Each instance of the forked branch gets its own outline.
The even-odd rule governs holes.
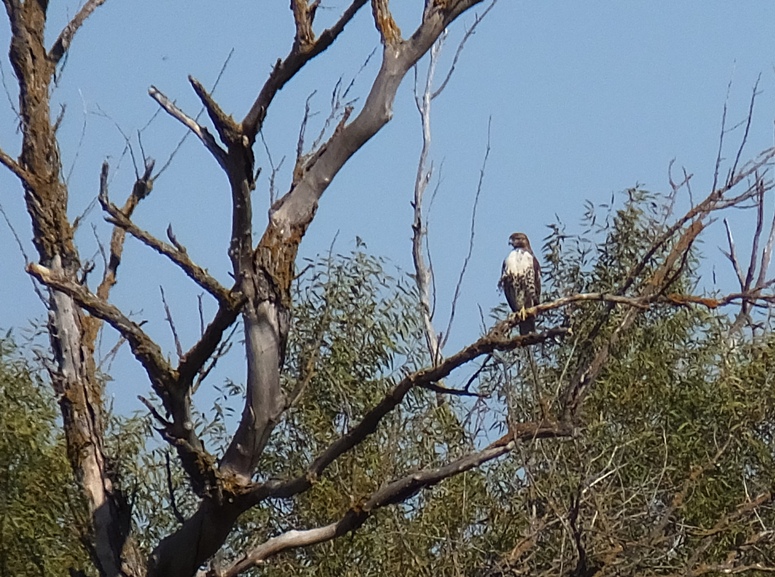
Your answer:
[[[158,239],[135,224],[124,211],[111,203],[108,197],[100,195],[99,201],[102,207],[109,216],[108,221],[129,234],[153,250],[166,257],[181,269],[187,276],[211,295],[221,304],[233,305],[236,299],[230,290],[224,287],[204,269],[192,261],[186,250],[182,250],[182,245],[174,246]]]
[[[722,251],[729,260],[737,278],[740,288],[740,310],[729,329],[729,334],[733,335],[740,330],[748,323],[752,323],[751,312],[753,307],[760,301],[771,302],[772,295],[766,295],[761,292],[772,286],[774,280],[767,280],[767,276],[775,242],[775,214],[771,222],[765,246],[760,250],[760,244],[764,230],[764,220],[766,193],[767,186],[758,176],[755,181],[757,219],[751,243],[751,250],[749,262],[746,273],[743,273],[742,267],[737,254],[734,240],[728,220],[724,219],[728,245],[728,252]]]
[[[353,0],[349,7],[345,10],[335,25],[321,33],[312,45],[295,44],[284,60],[278,60],[247,115],[242,122],[242,131],[252,144],[261,128],[269,107],[278,91],[306,65],[312,59],[327,49],[337,38],[359,10],[365,5],[367,0]]]
[[[333,540],[356,530],[378,509],[405,501],[422,490],[433,486],[444,480],[468,471],[511,452],[519,441],[529,440],[539,437],[570,437],[573,433],[573,428],[560,425],[548,426],[544,423],[525,423],[518,434],[512,434],[507,441],[494,444],[480,451],[476,451],[454,460],[440,467],[421,470],[407,475],[391,482],[378,489],[345,512],[339,520],[326,526],[313,529],[289,531],[267,541],[250,551],[230,567],[220,573],[220,577],[234,577],[247,570],[262,563],[269,558],[283,551]]]
[[[648,301],[663,299],[670,286],[679,275],[685,263],[694,242],[702,231],[710,224],[712,215],[725,208],[744,206],[746,202],[761,195],[772,187],[772,183],[764,180],[764,175],[760,174],[775,155],[775,148],[770,148],[732,175],[720,189],[714,190],[700,203],[689,210],[662,234],[652,245],[645,255],[630,271],[618,291],[618,295],[623,295],[634,286],[653,257],[661,250],[666,250],[666,255],[653,273],[642,281],[639,297]],[[638,310],[632,307],[625,314],[606,342],[601,347],[590,362],[578,367],[574,378],[563,395],[563,419],[573,421],[592,385],[607,362],[612,348],[637,318]],[[674,294],[671,301],[675,304],[702,304],[711,308],[732,302],[739,297],[746,299],[750,293],[744,291],[728,300],[708,304],[713,300],[700,297],[683,297]],[[748,176],[755,176],[755,181],[741,193],[734,196],[726,196],[733,188]],[[601,320],[593,330],[591,338],[595,338],[606,320]],[[609,314],[613,309],[613,301],[609,301]]]
[[[156,87],[152,86],[149,90],[150,96],[169,114],[180,122],[199,138],[205,147],[213,156],[222,168],[226,171],[226,153],[218,144],[213,136],[206,127],[202,126],[192,118],[187,115],[181,110],[162,93]]]

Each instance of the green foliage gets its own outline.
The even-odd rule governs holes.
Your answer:
[[[50,388],[40,381],[17,352],[11,338],[0,338],[0,398],[3,406],[0,412],[0,574],[15,577],[47,575],[51,576],[68,575],[68,568],[82,567],[85,561],[76,527],[81,526],[74,517],[79,505],[62,438],[57,435],[56,406]]]
[[[713,563],[774,564],[771,529],[775,519],[770,492],[775,471],[772,416],[775,412],[775,340],[766,321],[754,336],[729,338],[729,318],[719,311],[662,305],[645,310],[611,348],[611,355],[584,402],[575,438],[523,442],[509,456],[443,482],[401,504],[379,510],[356,534],[319,545],[286,552],[249,574],[331,576],[404,575],[408,576],[591,575],[598,570],[618,575],[678,574],[701,566],[711,576]],[[263,503],[241,517],[220,557],[225,561],[239,556],[246,548],[289,530],[312,528],[332,523],[382,485],[416,470],[437,466],[489,444],[512,424],[539,419],[542,409],[559,418],[565,388],[609,340],[628,309],[619,305],[588,301],[547,313],[539,320],[543,327],[563,325],[573,329],[569,338],[533,347],[538,385],[523,350],[493,356],[472,386],[487,397],[438,405],[429,391],[414,390],[362,444],[333,463],[311,490],[292,499]],[[359,248],[348,255],[331,255],[306,263],[295,286],[292,326],[286,353],[283,388],[292,403],[266,449],[259,479],[295,477],[384,397],[403,375],[428,363],[419,322],[417,298],[411,279]],[[669,200],[634,188],[605,206],[588,208],[579,234],[571,235],[560,222],[554,225],[543,249],[544,281],[546,300],[583,292],[615,293],[645,286],[673,245],[651,249],[666,229]],[[151,439],[152,423],[148,417],[114,420],[107,444],[110,453],[121,455],[121,478],[133,500],[136,538],[145,552],[178,525],[173,506],[187,517],[198,504],[169,448]],[[221,447],[242,392],[240,384],[226,383],[218,391],[213,410],[199,414],[197,424],[211,447]],[[670,293],[696,292],[704,259],[694,250],[671,282]]]
[[[571,441],[536,441],[520,449],[519,458],[494,464],[488,472],[488,490],[493,508],[487,532],[471,543],[472,557],[484,563],[472,572],[478,575],[518,575],[594,574],[601,569],[619,575],[679,574],[701,565],[707,574],[721,574],[707,568],[732,561],[740,566],[773,565],[771,528],[775,523],[771,492],[775,458],[771,419],[775,411],[775,388],[771,379],[773,338],[767,322],[754,336],[730,338],[727,315],[698,308],[653,307],[642,314],[617,343],[583,407],[578,436]],[[648,254],[664,229],[665,203],[642,191],[629,191],[621,208],[610,205],[586,213],[582,235],[569,236],[561,225],[555,226],[545,245],[549,299],[577,292],[617,292],[629,278],[633,287],[646,283],[671,246]],[[572,307],[543,319],[544,324],[561,323],[574,329],[572,339],[536,350],[541,386],[557,411],[563,403],[560,393],[610,337],[626,309],[599,303]],[[536,415],[536,399],[527,383],[533,378],[517,355],[505,355],[489,374],[490,387],[509,386],[512,419],[523,420]],[[668,290],[678,293],[687,292],[699,284],[700,255],[694,251]],[[645,262],[639,274],[631,276],[634,265]],[[763,500],[755,509],[750,503],[759,497]]]
[[[284,370],[286,396],[297,399],[280,426],[265,456],[267,474],[276,476],[301,475],[317,455],[362,418],[406,373],[428,363],[419,324],[419,307],[414,287],[404,274],[390,272],[387,261],[367,255],[360,246],[351,254],[324,257],[308,263],[296,286],[292,326]],[[378,487],[411,471],[438,464],[472,447],[450,405],[437,407],[434,394],[419,389],[384,419],[377,431],[351,452],[337,460],[313,489],[290,502],[268,504],[243,518],[232,545],[233,550],[290,529],[315,527],[334,522]],[[442,506],[433,494],[445,495],[460,483],[476,483],[477,475],[472,474],[417,497],[407,504],[380,512],[356,535],[312,548],[290,552],[273,563],[273,575],[375,575],[390,567],[398,571],[424,568],[429,572],[448,552],[452,537],[471,522],[471,510]]]

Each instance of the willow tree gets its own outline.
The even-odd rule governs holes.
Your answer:
[[[68,568],[83,564],[84,552],[79,542],[82,535],[78,533],[84,511],[78,498],[64,451],[64,440],[58,431],[53,393],[36,374],[34,366],[23,358],[13,341],[7,336],[0,339],[0,398],[3,408],[0,418],[0,573],[15,576],[49,575],[66,576]]]
[[[337,430],[338,434],[302,464],[293,461],[269,476],[268,449],[280,434],[304,435],[292,413],[313,379],[303,370],[294,379],[285,360],[294,313],[292,289],[299,246],[314,218],[324,218],[323,194],[348,160],[390,121],[395,94],[403,78],[449,26],[479,0],[428,0],[414,30],[406,38],[397,27],[385,0],[371,0],[371,15],[382,46],[380,67],[360,108],[345,106],[336,126],[306,154],[298,153],[287,192],[272,204],[267,220],[257,224],[252,208],[257,169],[252,149],[280,90],[345,34],[345,27],[368,2],[352,0],[330,28],[316,32],[314,24],[319,2],[291,1],[295,33],[289,53],[278,61],[241,120],[235,120],[193,76],[189,82],[209,117],[209,128],[177,106],[168,96],[152,86],[148,93],[165,112],[196,136],[226,177],[232,215],[229,246],[224,249],[231,264],[230,280],[217,279],[196,262],[171,232],[165,241],[150,234],[132,218],[154,185],[154,164],[149,158],[121,207],[108,197],[109,167],[103,164],[98,199],[108,221],[114,226],[100,281],[91,287],[74,235],[76,223],[68,217],[68,187],[57,136],[58,117],[52,116],[51,95],[55,79],[78,31],[104,0],[88,0],[60,32],[47,30],[47,1],[3,0],[11,30],[9,57],[18,85],[21,144],[17,155],[0,150],[0,160],[21,182],[38,258],[26,269],[44,289],[51,349],[50,378],[60,402],[68,457],[89,510],[87,550],[100,575],[190,576],[220,551],[237,522],[267,502],[310,499],[342,461],[356,455],[396,407],[411,407],[412,396],[424,388],[442,396],[470,394],[469,386],[457,389],[444,382],[455,370],[498,351],[508,351],[562,337],[572,330],[550,314],[542,332],[523,336],[510,335],[517,318],[502,320],[462,350],[444,357],[435,344],[426,291],[420,287],[420,309],[432,349],[425,367],[408,366],[381,395]],[[359,528],[379,509],[403,502],[429,487],[512,452],[522,440],[572,437],[578,433],[584,407],[615,347],[645,311],[660,303],[672,306],[707,306],[710,302],[691,295],[670,293],[694,242],[719,211],[743,205],[768,185],[764,173],[773,151],[767,151],[746,165],[735,164],[704,201],[660,228],[643,255],[621,264],[621,276],[604,291],[563,296],[526,312],[535,315],[587,301],[605,302],[600,322],[591,328],[590,341],[600,337],[557,386],[557,403],[544,403],[548,409],[508,420],[508,432],[494,442],[409,471],[382,471],[377,483],[352,491],[352,499],[313,525],[281,526],[258,543],[248,541],[220,573],[235,576],[286,550],[332,541]],[[161,436],[173,448],[197,502],[146,554],[133,532],[131,499],[111,463],[106,436],[104,386],[95,357],[98,333],[106,324],[119,333],[144,371],[159,403],[147,402]],[[111,302],[127,234],[170,261],[218,305],[198,340],[173,363],[138,321]],[[196,427],[192,395],[234,323],[240,323],[244,334],[245,382],[244,404],[239,424],[221,452],[214,454]],[[764,286],[748,284],[733,299],[760,303]],[[422,222],[415,230],[415,247],[423,235]],[[316,355],[307,352],[313,374]],[[420,258],[416,277],[425,272]]]

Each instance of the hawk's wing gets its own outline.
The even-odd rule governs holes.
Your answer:
[[[503,290],[507,301],[513,313],[518,309],[517,294],[517,289],[515,281],[514,283],[514,278],[507,269],[507,262],[505,259],[502,268],[502,273],[498,283],[499,288]]]
[[[535,301],[534,305],[540,304],[541,298],[541,269],[540,264],[537,258],[533,254],[533,267],[534,277],[535,297]]]

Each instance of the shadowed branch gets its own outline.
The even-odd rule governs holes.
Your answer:
[[[49,51],[48,57],[54,64],[58,63],[69,48],[75,34],[85,21],[91,14],[95,10],[105,2],[105,0],[88,0],[81,8],[71,21],[66,25]]]

